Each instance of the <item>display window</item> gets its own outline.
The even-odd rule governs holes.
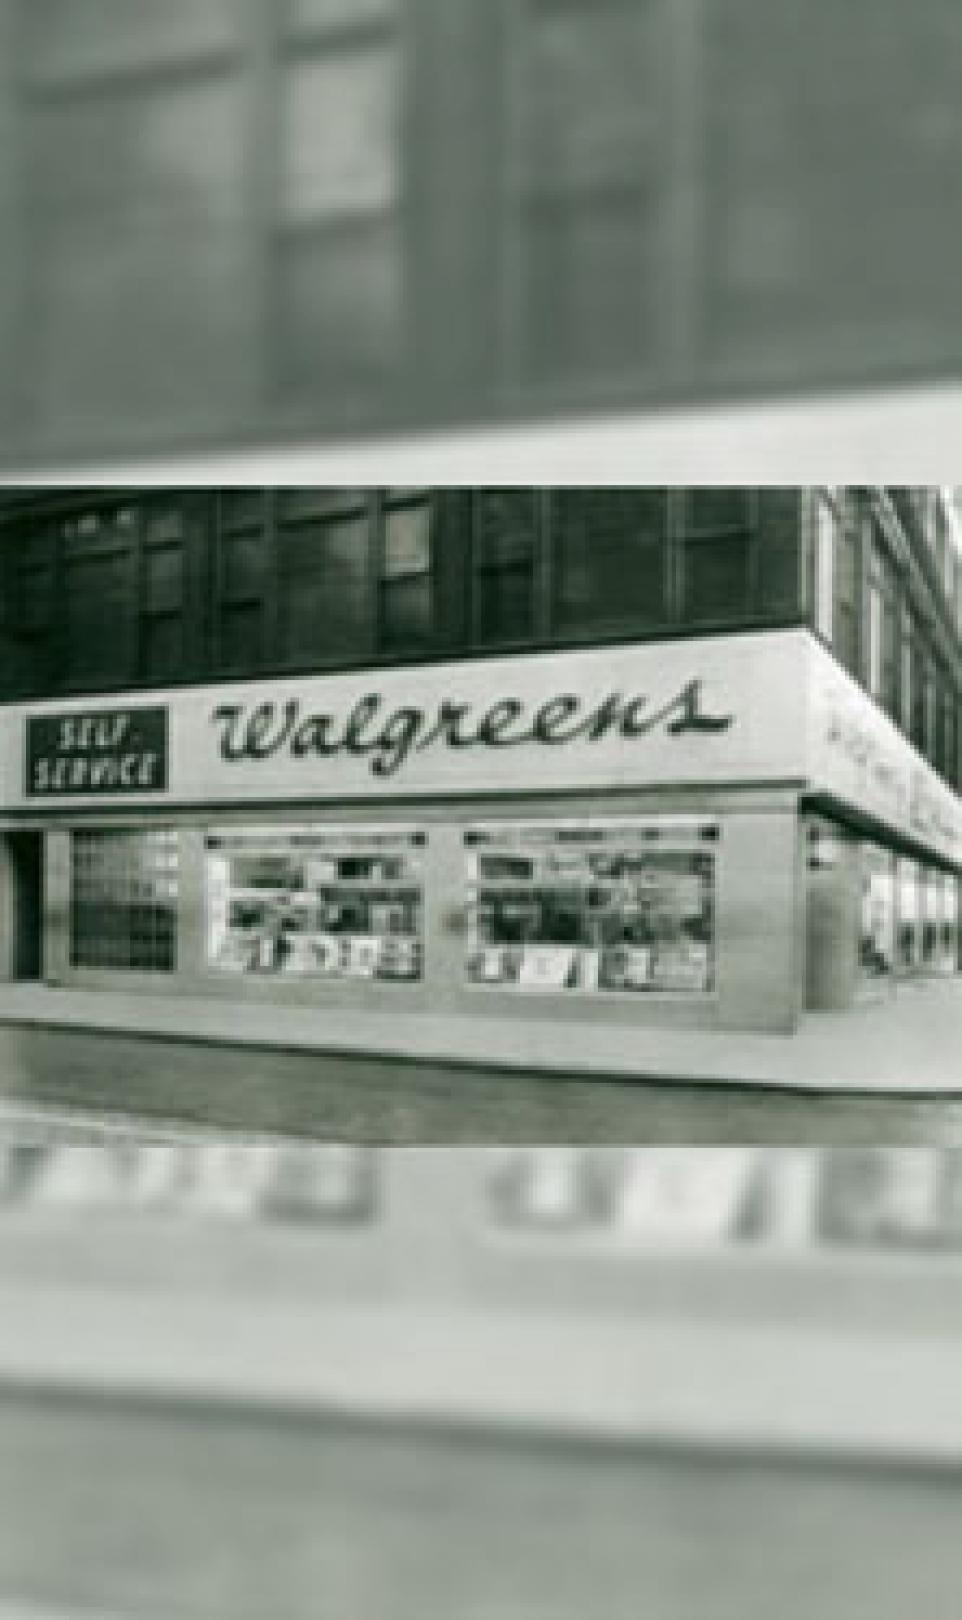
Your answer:
[[[922,933],[922,965],[928,972],[935,972],[939,965],[941,942],[941,875],[932,869],[924,872],[922,880],[922,900],[923,910]]]
[[[71,836],[71,966],[78,968],[172,973],[176,966],[178,879],[178,834],[173,828],[76,831]]]
[[[900,858],[897,863],[899,916],[898,921],[899,937],[899,966],[904,971],[910,971],[919,966],[921,959],[921,943],[919,873],[915,863],[908,859]]]
[[[895,861],[891,855],[875,846],[864,845],[862,849],[862,913],[860,958],[863,972],[871,978],[889,976],[895,968],[897,930]]]
[[[210,969],[247,975],[305,977],[340,980],[417,982],[423,974],[423,875],[426,834],[406,829],[299,827],[209,832],[205,840],[207,892],[207,958]]]
[[[956,878],[950,874],[942,874],[941,934],[940,939],[939,966],[942,973],[951,974],[957,970],[959,946],[958,919],[958,883]]]
[[[624,823],[497,824],[465,830],[464,843],[468,913],[467,981],[470,985],[546,991],[707,994],[715,988],[715,886],[719,828],[716,822],[649,820]]]

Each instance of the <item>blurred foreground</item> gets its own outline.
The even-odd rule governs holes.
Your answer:
[[[925,1150],[600,1149],[374,1150],[42,1121],[6,1125],[0,1168],[0,1616],[295,1620],[300,1615],[509,1617],[580,1614],[765,1616],[900,1619],[914,1600],[936,1617],[958,1613],[952,1576],[962,1480],[962,1416],[956,1371],[962,1300],[962,1153]]]

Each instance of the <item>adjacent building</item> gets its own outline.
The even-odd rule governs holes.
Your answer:
[[[61,985],[260,999],[280,1009],[295,1005],[422,1012],[445,1022],[448,1049],[475,1056],[486,1020],[549,1019],[560,1052],[572,1022],[631,1031],[648,1023],[791,1030],[806,1011],[849,1004],[910,976],[955,974],[959,965],[962,563],[953,492],[934,488],[643,488],[78,490],[8,492],[0,509],[4,612],[0,637],[1,972]]]
[[[962,305],[956,268],[962,246],[962,22],[956,0],[721,0],[163,0],[0,0],[0,460],[15,470],[48,462],[306,441],[593,412],[641,413],[664,404],[958,378]]]

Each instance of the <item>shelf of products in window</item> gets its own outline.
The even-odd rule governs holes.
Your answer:
[[[468,927],[467,976],[469,983],[528,989],[706,994],[714,989],[714,856],[699,836],[667,838],[668,828],[641,825],[584,828],[575,842],[569,828],[510,830],[466,836]]]
[[[217,970],[245,974],[359,980],[414,981],[423,976],[420,863],[411,859],[402,836],[393,841],[401,847],[362,848],[355,837],[339,840],[319,832],[315,837],[234,838],[208,842],[208,961]]]

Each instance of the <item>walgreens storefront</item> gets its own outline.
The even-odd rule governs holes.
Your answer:
[[[5,711],[2,730],[6,883],[5,969],[10,977],[32,928],[38,972],[50,983],[250,999],[355,1012],[361,1042],[365,1009],[428,1013],[443,1026],[450,1052],[482,1056],[485,1021],[549,1020],[560,1053],[569,1024],[598,1021],[623,1033],[626,1052],[638,1023],[792,1029],[806,1002],[809,799],[816,793],[845,806],[815,743],[812,692],[820,650],[803,631],[713,638],[183,690],[136,698]],[[850,943],[857,959],[861,922],[855,920]],[[16,847],[36,853],[17,866]]]

